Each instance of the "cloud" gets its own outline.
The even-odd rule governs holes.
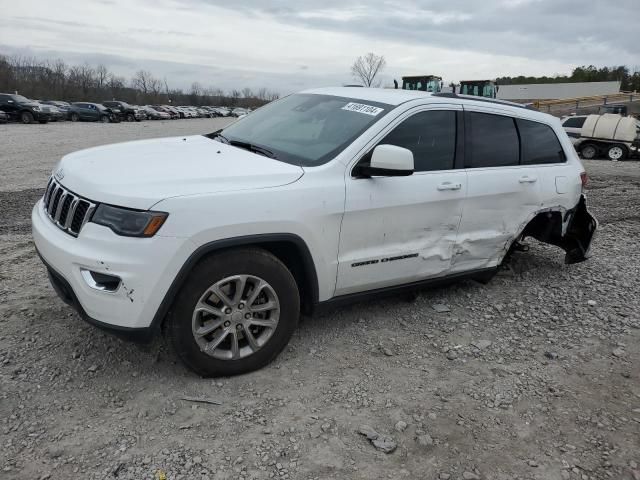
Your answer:
[[[550,75],[569,72],[577,65],[638,64],[636,24],[625,20],[640,17],[640,3],[636,0],[605,2],[598,0],[494,0],[487,2],[472,0],[371,0],[367,1],[317,0],[244,0],[240,1],[216,0],[67,0],[63,9],[55,2],[23,0],[5,5],[0,22],[0,53],[27,52],[31,55],[62,58],[77,63],[101,61],[121,75],[129,76],[138,69],[144,68],[180,87],[187,87],[193,82],[224,88],[265,87],[285,93],[307,87],[353,83],[349,71],[353,59],[370,51],[384,55],[388,62],[382,78],[387,85],[404,74],[428,73],[439,74],[448,82],[466,78],[492,78],[505,75]]]

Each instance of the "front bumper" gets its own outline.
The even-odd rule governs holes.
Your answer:
[[[78,237],[73,237],[55,226],[45,213],[40,199],[32,211],[32,231],[36,248],[48,270],[53,287],[62,299],[76,308],[85,320],[100,327],[131,337],[149,338],[159,324],[156,313],[175,276],[192,251],[191,242],[182,238],[156,236],[148,238],[119,237],[108,228],[89,222],[83,228]],[[88,283],[81,270],[89,270],[95,273],[116,276],[122,280],[115,291],[103,291]]]

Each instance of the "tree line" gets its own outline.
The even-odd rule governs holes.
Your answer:
[[[114,74],[103,63],[95,66],[87,63],[80,65],[70,65],[61,60],[40,60],[34,57],[22,56],[0,56],[0,93],[18,93],[26,97],[43,100],[84,101],[99,103],[106,100],[115,99],[135,104],[208,105],[255,108],[279,98],[279,94],[264,88],[255,91],[249,88],[236,89],[226,92],[219,88],[203,85],[195,81],[187,92],[179,88],[170,88],[166,79],[160,79],[147,70],[140,70],[130,79]]]
[[[621,90],[626,91],[640,91],[640,69],[636,66],[633,72],[626,66],[620,66],[598,67],[592,65],[588,66],[581,66],[574,69],[570,75],[543,76],[539,77],[530,76],[504,77],[496,78],[499,85],[543,83],[566,83],[585,82],[608,81],[621,81]]]

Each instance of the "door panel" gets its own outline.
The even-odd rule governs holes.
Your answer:
[[[450,267],[467,186],[466,172],[452,170],[444,172],[432,172],[416,173],[412,176],[364,179],[353,179],[347,183],[346,206],[341,235],[336,295],[401,284],[446,274]]]
[[[458,233],[456,249],[452,264],[452,272],[456,272],[493,267],[501,260],[515,234],[524,227],[523,223],[529,220],[540,208],[540,186],[543,181],[536,168],[515,166],[480,169],[467,169],[468,179],[468,188],[462,221]]]
[[[456,150],[456,107],[424,109],[402,115],[373,141],[368,148],[369,153],[378,144],[391,144],[411,149],[416,170],[412,176],[395,177],[353,178],[348,170],[346,181],[345,211],[341,228],[336,295],[341,295],[412,282],[428,278],[446,275],[450,268],[467,188],[467,175],[463,169],[453,169]]]

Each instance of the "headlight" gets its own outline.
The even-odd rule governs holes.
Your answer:
[[[91,222],[108,227],[118,235],[137,237],[151,237],[158,231],[165,221],[169,214],[163,212],[143,211],[132,210],[103,204],[100,204],[97,208],[92,217]]]
[[[38,106],[34,106],[31,108],[35,111],[40,111],[40,107]]]

